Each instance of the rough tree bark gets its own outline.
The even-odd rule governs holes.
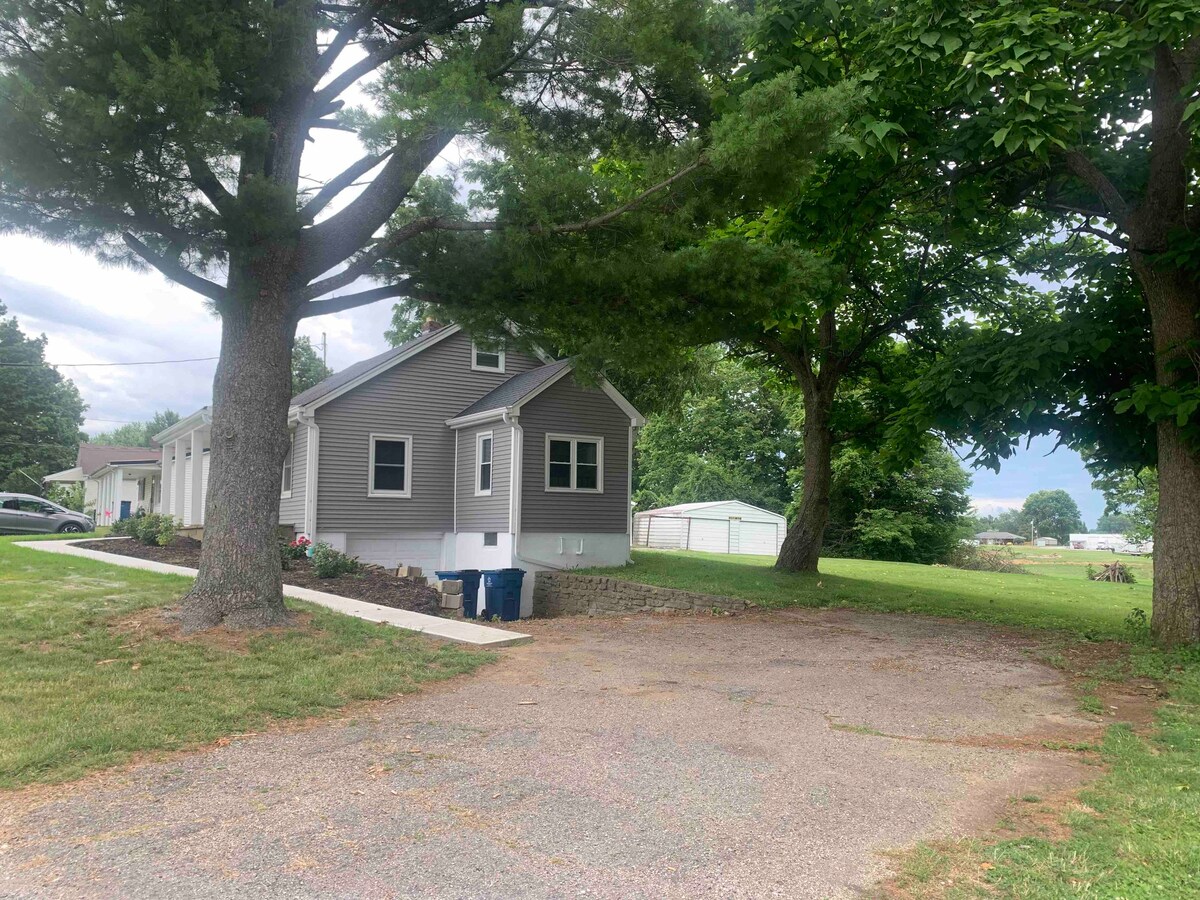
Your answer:
[[[798,512],[783,541],[776,564],[777,570],[816,573],[829,516],[832,475],[832,459],[833,437],[831,427],[833,388],[821,389],[806,387],[803,392],[805,420],[803,428],[804,457],[801,502]]]

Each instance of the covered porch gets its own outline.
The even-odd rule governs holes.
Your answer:
[[[208,483],[211,429],[211,408],[204,407],[154,436],[153,440],[162,446],[162,465],[161,488],[156,504],[150,508],[157,512],[171,515],[185,528],[203,526],[204,510]]]

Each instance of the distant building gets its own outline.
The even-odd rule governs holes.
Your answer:
[[[1069,544],[1072,549],[1093,550],[1105,550],[1121,553],[1151,553],[1153,549],[1153,540],[1142,543],[1130,541],[1125,535],[1112,533],[1069,534]]]
[[[982,545],[1011,545],[1024,543],[1026,539],[1023,536],[1007,532],[993,531],[986,531],[975,534],[975,539]]]
[[[1055,547],[1059,546],[1059,542],[1056,538],[1050,537],[1038,537],[1035,541],[1035,545],[1039,547]]]

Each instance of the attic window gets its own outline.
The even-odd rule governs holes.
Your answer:
[[[491,348],[481,346],[472,342],[472,370],[505,373],[505,350],[502,344]]]

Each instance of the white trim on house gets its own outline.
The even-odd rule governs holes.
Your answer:
[[[495,447],[493,430],[476,433],[475,449],[474,490],[474,496],[491,496],[494,473],[494,465]],[[488,487],[485,489],[481,487],[482,477],[484,464],[488,467]],[[482,451],[484,440],[488,441],[488,458],[484,463]]]
[[[198,428],[211,424],[212,416],[210,406],[205,406],[152,437],[155,443],[165,447],[166,443],[173,441]]]
[[[471,370],[476,371],[504,374],[506,370],[506,349],[503,345],[496,349],[490,349],[479,344],[473,338],[471,346]],[[480,365],[478,358],[481,353],[498,356],[498,366]]]
[[[295,434],[294,430],[289,429],[289,448],[284,461],[283,470],[281,476],[281,486],[280,499],[290,499],[292,494],[294,471],[294,456]]]
[[[371,498],[382,498],[405,499],[411,498],[413,479],[413,435],[406,435],[375,433],[369,433],[369,459],[367,489],[367,496]],[[394,490],[378,489],[374,488],[375,462],[375,447],[378,440],[405,443],[404,490]]]
[[[302,533],[312,539],[316,532],[317,488],[317,472],[319,456],[319,427],[311,413],[307,412],[297,419],[308,428],[306,447],[305,494],[305,506],[302,524]]]
[[[546,433],[545,438],[545,464],[544,491],[549,492],[591,493],[598,494],[604,493],[604,438],[600,436],[556,433]],[[552,487],[550,483],[550,444],[554,442],[570,442],[570,487]],[[578,446],[580,442],[597,444],[597,488],[577,488],[578,465]]]

